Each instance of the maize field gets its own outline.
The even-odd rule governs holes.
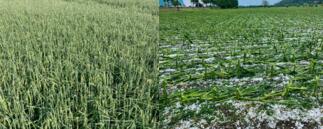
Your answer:
[[[263,128],[293,128],[318,129],[323,128],[323,24],[323,7],[314,8],[306,7],[291,7],[289,8],[271,8],[227,9],[223,10],[217,9],[184,9],[180,11],[160,10],[159,79],[161,99],[160,103],[161,123],[163,128],[185,129],[190,128],[194,129],[203,128],[213,129],[224,128]]]

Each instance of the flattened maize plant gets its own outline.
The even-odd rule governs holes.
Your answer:
[[[299,8],[294,7],[290,8],[275,8],[229,9],[224,10],[216,9],[185,9],[178,11],[160,10],[159,74],[160,78],[161,110],[161,123],[163,128],[266,128],[322,128],[323,124],[323,50],[323,8],[313,8],[305,7]]]

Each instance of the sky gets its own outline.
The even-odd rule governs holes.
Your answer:
[[[261,5],[262,1],[263,0],[239,0],[239,5],[243,6],[254,5]],[[267,0],[271,5],[276,3],[282,0]]]

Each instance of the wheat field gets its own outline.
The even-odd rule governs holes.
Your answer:
[[[23,129],[40,128],[44,129],[81,128],[102,128],[106,129],[131,128],[157,128],[157,107],[156,80],[158,75],[157,66],[158,22],[158,5],[155,1],[147,0],[65,0],[0,0],[0,128],[9,129]]]

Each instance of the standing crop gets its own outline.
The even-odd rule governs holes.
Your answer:
[[[157,67],[158,18],[157,4],[153,1],[147,0],[40,0],[0,0],[0,120],[0,128],[29,129],[36,128],[47,129],[58,128],[90,128],[119,129],[130,128],[134,129],[141,128],[157,128],[157,108],[155,107],[157,95],[156,82],[158,72]]]

